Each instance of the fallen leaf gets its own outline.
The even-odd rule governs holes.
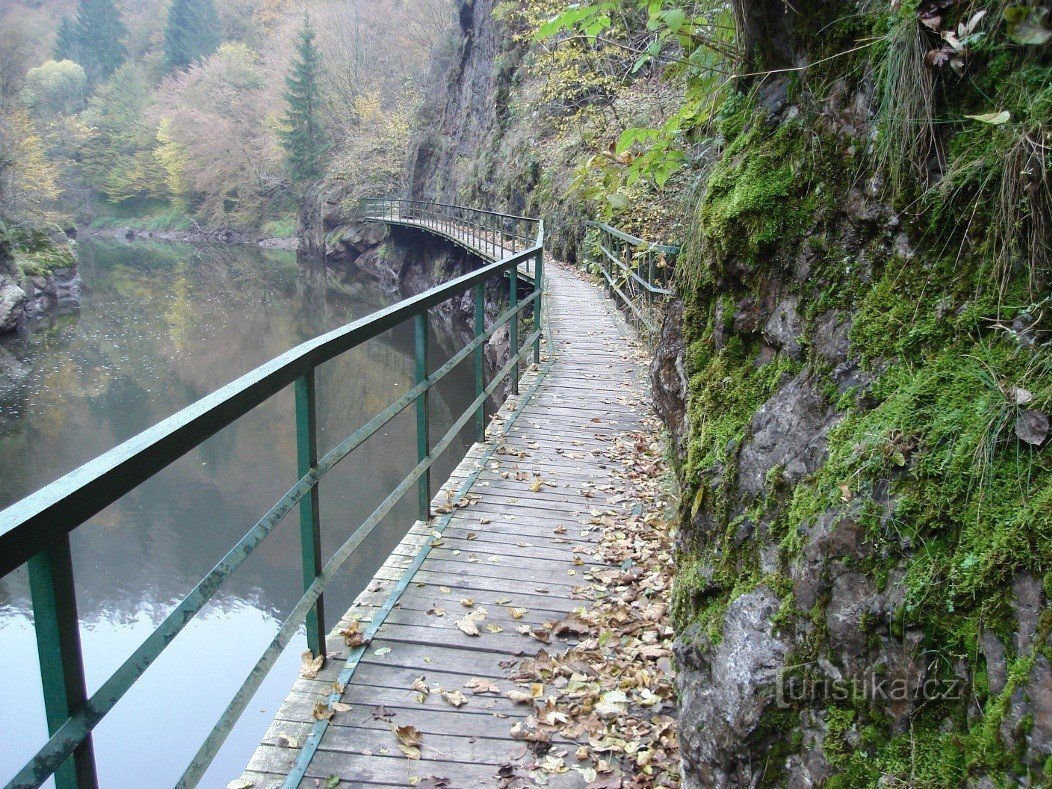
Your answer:
[[[462,606],[469,608],[474,607],[475,603],[474,598],[463,598],[459,601]]]
[[[351,711],[352,705],[342,702],[334,702],[331,706],[335,712],[339,713],[343,713]]]
[[[399,745],[399,747],[407,758],[416,760],[420,759],[420,748],[422,744],[422,735],[412,724],[398,727],[392,727],[392,731],[395,735]]]
[[[377,656],[383,656],[391,652],[391,648],[387,647],[381,647],[374,650],[373,654]]]
[[[383,705],[375,706],[371,712],[373,720],[382,720],[387,721],[396,714],[389,710]]]
[[[441,695],[449,704],[457,708],[459,708],[467,704],[468,702],[467,698],[458,690],[452,690],[454,691],[443,692]]]
[[[238,778],[231,781],[226,785],[226,789],[250,789],[255,785],[249,779],[243,778]]]
[[[528,609],[519,607],[509,607],[509,612],[513,619],[517,620],[522,619],[523,616],[528,613]]]
[[[365,644],[364,637],[359,628],[359,623],[356,621],[344,629],[338,632],[342,635],[346,646],[353,648]]]
[[[480,636],[478,624],[486,618],[487,613],[486,609],[480,607],[455,622],[456,627],[469,636]]]
[[[464,684],[464,688],[470,691],[475,695],[487,693],[492,693],[496,694],[500,692],[498,686],[490,680],[476,677],[472,677],[468,682]]]
[[[317,677],[318,673],[324,665],[325,659],[325,655],[318,655],[316,658],[311,651],[307,650],[301,654],[301,660],[300,677],[308,679],[313,679]]]
[[[313,717],[318,720],[330,720],[336,712],[323,701],[315,703],[312,712]]]
[[[592,629],[592,625],[577,614],[571,613],[558,622],[553,625],[552,632],[556,635],[565,635],[569,634],[580,635],[584,635],[590,633]]]
[[[277,745],[280,747],[295,749],[299,747],[299,743],[297,739],[291,735],[284,733],[279,733],[276,738]]]
[[[1047,439],[1049,432],[1049,417],[1041,410],[1029,410],[1020,414],[1016,421],[1015,432],[1020,440],[1032,446],[1041,446]]]
[[[413,681],[411,688],[421,694],[426,698],[430,693],[430,689],[426,682],[424,677],[421,676]]]
[[[515,703],[518,704],[525,704],[533,702],[534,698],[530,693],[520,690],[510,690],[505,693],[505,696]]]
[[[1010,111],[1004,110],[1003,111],[971,115],[965,115],[966,118],[990,125],[1002,125],[1006,123],[1010,120],[1011,116]]]

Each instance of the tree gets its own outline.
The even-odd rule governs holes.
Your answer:
[[[280,135],[290,173],[294,181],[303,181],[320,178],[322,172],[322,163],[327,147],[320,119],[321,101],[319,82],[320,66],[320,55],[315,43],[315,34],[308,15],[305,14],[297,45],[297,52],[286,79],[285,99],[288,105]]]
[[[76,14],[76,44],[80,58],[80,62],[92,84],[110,78],[123,62],[126,54],[124,43],[127,31],[114,0],[80,0]]]
[[[18,107],[12,107],[0,117],[0,215],[5,221],[31,223],[48,214],[48,210],[61,195],[58,168],[48,160],[45,147],[28,113]]]
[[[164,37],[164,51],[165,63],[170,70],[181,70],[187,68],[193,62],[211,55],[219,45],[219,27],[217,14],[213,0],[173,0],[168,16]]]
[[[137,198],[167,197],[167,176],[154,154],[157,143],[155,129],[147,122],[145,115],[150,103],[149,90],[142,70],[131,62],[121,67],[110,80],[102,84],[91,99],[83,118],[92,131],[83,152],[83,171],[89,185],[103,194],[110,203],[119,203]]]
[[[274,137],[266,94],[266,74],[257,53],[242,43],[223,43],[215,54],[165,78],[158,92],[158,101],[152,113],[157,125],[158,148],[156,154],[167,174],[168,188],[173,198],[192,208],[199,219],[209,224],[230,227],[255,227],[266,215],[274,198],[281,194],[282,155]]]
[[[84,69],[77,63],[68,60],[58,61],[52,60],[28,71],[22,93],[24,103],[36,117],[41,118],[70,115],[83,109],[85,101],[85,92],[87,79]]]
[[[54,60],[60,62],[65,61],[80,62],[80,43],[76,21],[73,17],[64,16],[58,26],[54,54]]]

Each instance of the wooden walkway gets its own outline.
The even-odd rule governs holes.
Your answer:
[[[558,619],[584,603],[579,591],[588,587],[600,530],[591,523],[595,513],[627,507],[612,495],[620,465],[611,458],[615,441],[640,426],[645,408],[643,370],[632,360],[624,322],[600,289],[569,268],[553,262],[547,266],[548,330],[544,363],[524,376],[519,396],[508,401],[490,425],[487,442],[475,445],[434,500],[440,515],[427,524],[417,523],[331,634],[329,663],[313,678],[299,678],[242,777],[239,786],[270,787],[283,785],[320,716],[332,715],[299,786],[532,786],[530,771],[541,757],[511,734],[512,726],[533,713],[533,704],[515,703],[503,694],[515,690],[544,694],[510,679],[518,662],[542,648],[560,652],[575,641],[555,638],[549,646],[518,630]],[[349,649],[339,631],[365,630],[383,611],[387,616],[365,649]],[[579,771],[544,776],[546,784],[558,787],[586,785]],[[556,738],[553,746],[572,766],[575,743]],[[341,674],[346,681],[337,704],[328,698]],[[348,655],[362,655],[352,674],[344,663]],[[500,691],[474,693],[493,684]]]

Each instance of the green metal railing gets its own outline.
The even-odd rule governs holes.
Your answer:
[[[362,217],[399,225],[426,228],[473,252],[497,259],[519,252],[535,244],[539,230],[540,220],[531,218],[448,204],[398,198],[386,197],[382,198],[365,198],[360,202],[359,211]],[[532,277],[532,258],[524,262],[527,276]]]
[[[506,217],[521,234],[498,233],[505,241],[471,249],[488,262],[479,269],[302,344],[245,375],[8,508],[0,512],[0,578],[27,564],[50,739],[10,782],[10,787],[37,787],[54,774],[58,788],[98,786],[91,731],[286,515],[298,506],[304,592],[184,773],[178,786],[193,786],[198,782],[267,673],[301,625],[306,625],[308,646],[314,655],[325,654],[324,591],[358,545],[415,485],[420,519],[430,519],[430,467],[469,422],[474,422],[476,440],[484,440],[487,401],[509,375],[513,391],[517,391],[521,363],[531,352],[535,363],[540,359],[540,328],[533,331],[518,345],[518,323],[526,308],[542,314],[543,224],[538,220]],[[86,691],[69,536],[77,527],[230,424],[291,385],[295,393],[298,481],[231,549],[92,696]],[[318,366],[408,321],[414,321],[415,386],[319,459],[318,455],[315,372]],[[321,557],[318,485],[324,475],[411,404],[416,408],[418,463],[326,562]],[[428,310],[469,290],[475,302],[474,338],[438,368],[428,373]],[[469,356],[474,364],[475,398],[438,442],[429,444],[429,390]],[[483,345],[504,324],[509,324],[511,342],[508,362],[486,384]],[[509,307],[485,327],[484,283],[500,275],[508,278]],[[535,283],[532,294],[519,301],[519,265],[532,261]],[[431,222],[448,223],[451,206],[434,206]],[[460,208],[457,221],[487,213]],[[417,220],[427,218],[427,204],[414,204]]]
[[[680,248],[676,246],[652,243],[599,222],[587,222],[592,241],[599,253],[591,260],[605,280],[608,296],[619,299],[640,330],[652,337],[660,330],[660,308],[672,291],[669,287],[676,257]]]

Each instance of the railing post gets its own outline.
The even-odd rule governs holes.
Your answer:
[[[518,330],[519,314],[514,314],[509,321],[509,355],[513,357],[519,353],[519,334]],[[513,313],[518,304],[518,286],[517,265],[508,269],[509,289],[509,308]],[[519,364],[516,360],[511,373],[511,390],[514,395],[519,395]]]
[[[53,545],[28,561],[28,569],[45,709],[49,733],[53,734],[73,714],[80,710],[86,702],[87,696],[73,576],[69,536],[65,535]],[[98,784],[96,773],[92,737],[90,733],[54,774],[57,789],[94,789]]]
[[[415,385],[421,384],[428,377],[428,314],[426,310],[415,317]],[[423,461],[430,453],[429,420],[429,391],[425,391],[416,399],[416,417],[417,451],[418,462]],[[429,467],[418,481],[418,503],[419,519],[425,522],[430,519],[431,481]]]
[[[540,354],[542,318],[543,308],[543,290],[544,286],[543,275],[543,247],[536,252],[535,260],[534,273],[535,287],[537,294],[537,298],[534,311],[536,324],[537,337],[534,343],[534,364],[540,364]]]
[[[485,294],[484,283],[480,282],[474,286],[474,337],[479,339],[485,332]],[[475,394],[476,398],[482,395],[485,388],[484,375],[485,343],[481,343],[474,352]],[[482,443],[485,439],[486,413],[486,404],[484,400],[479,406],[476,412],[475,424],[476,428],[476,440]]]
[[[315,372],[312,370],[295,380],[298,476],[302,478],[311,472],[317,465],[317,426]],[[308,494],[301,499],[299,505],[301,552],[304,592],[311,586],[321,571],[319,490],[316,482]],[[320,596],[305,619],[308,647],[314,656],[326,655],[323,596]]]

